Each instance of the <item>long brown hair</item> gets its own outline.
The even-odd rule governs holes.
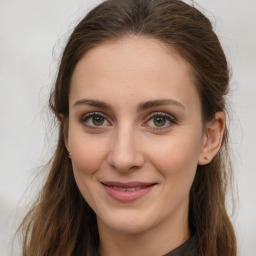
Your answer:
[[[58,143],[51,164],[49,173],[43,188],[36,202],[22,222],[20,229],[23,233],[23,256],[45,256],[60,255],[64,256],[79,255],[94,255],[99,245],[99,239],[95,214],[81,195],[74,179],[72,168],[64,142],[64,137],[67,130],[67,118],[69,114],[68,101],[70,83],[75,67],[84,54],[94,47],[109,40],[114,40],[133,35],[154,38],[160,40],[176,50],[190,65],[194,75],[194,82],[201,100],[202,108],[202,117],[204,121],[213,119],[216,112],[221,111],[226,112],[225,96],[228,92],[229,80],[229,72],[227,62],[222,48],[209,20],[197,9],[179,0],[109,0],[103,2],[91,11],[77,26],[71,35],[63,53],[55,85],[50,96],[50,107],[59,122],[59,134]],[[200,253],[204,256],[237,256],[237,251],[235,234],[226,210],[225,202],[228,185],[231,181],[232,173],[228,153],[228,136],[226,128],[221,149],[217,155],[209,165],[199,166],[190,192],[189,221],[191,232],[196,233],[198,237]]]

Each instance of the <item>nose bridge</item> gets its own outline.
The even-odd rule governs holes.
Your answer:
[[[136,130],[129,122],[125,122],[116,129],[113,135],[112,141],[111,142],[111,146],[108,158],[109,164],[119,171],[127,171],[134,167],[140,167],[144,161],[142,152],[139,150],[138,145],[139,141],[138,135]]]

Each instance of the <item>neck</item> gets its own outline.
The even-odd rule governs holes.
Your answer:
[[[133,234],[122,231],[113,230],[107,226],[98,219],[98,224],[100,239],[100,244],[99,251],[101,256],[135,256],[133,255],[148,256],[163,255],[171,251],[189,239],[190,233],[188,223],[188,214],[184,215],[179,215],[174,218],[169,219],[164,221],[156,226],[144,232]]]

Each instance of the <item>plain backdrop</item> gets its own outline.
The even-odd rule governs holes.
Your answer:
[[[28,0],[0,0],[0,256],[11,255],[12,241],[16,228],[27,209],[27,205],[34,197],[40,186],[41,176],[34,180],[51,155],[54,147],[56,132],[49,124],[47,105],[47,99],[56,74],[59,57],[68,36],[81,17],[100,1],[92,0],[46,0],[42,1]],[[240,256],[256,256],[256,170],[255,166],[256,152],[256,31],[256,0],[198,0],[195,4],[210,18],[224,48],[232,70],[231,90],[229,100],[232,111],[230,117],[230,126],[232,141],[231,146],[238,192],[236,197],[237,205],[236,211],[232,219],[237,231]],[[15,244],[12,255],[22,255]]]

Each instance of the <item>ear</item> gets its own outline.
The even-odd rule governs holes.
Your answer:
[[[217,112],[214,117],[214,119],[206,123],[202,142],[202,145],[198,161],[199,166],[200,165],[204,165],[209,164],[212,160],[217,154],[221,146],[224,132],[225,130],[226,121],[225,114],[222,112]]]

